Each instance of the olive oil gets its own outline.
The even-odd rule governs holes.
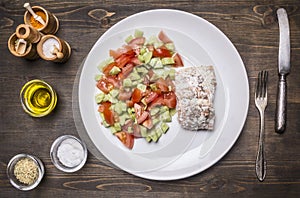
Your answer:
[[[20,95],[23,108],[27,113],[34,117],[41,117],[47,115],[55,108],[57,100],[57,96],[55,91],[54,91],[50,85],[43,81],[39,80],[32,80],[25,84],[22,89]]]

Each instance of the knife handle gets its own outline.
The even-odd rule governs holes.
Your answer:
[[[286,75],[280,74],[279,79],[278,89],[277,96],[276,114],[275,123],[275,131],[280,134],[284,132],[286,127],[286,114],[287,96],[287,90]]]

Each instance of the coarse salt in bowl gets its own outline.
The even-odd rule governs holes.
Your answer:
[[[74,136],[70,135],[64,135],[59,137],[58,137],[53,143],[50,150],[50,154],[51,160],[55,166],[57,168],[62,171],[70,173],[73,172],[77,171],[83,167],[87,159],[87,150],[86,146],[81,140]]]

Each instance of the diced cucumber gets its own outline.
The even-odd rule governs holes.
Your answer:
[[[110,70],[109,74],[112,75],[116,75],[121,72],[121,69],[119,67],[115,66]]]
[[[156,64],[158,60],[161,60],[158,58],[152,58],[149,63],[150,66],[154,67]]]
[[[157,142],[158,140],[158,138],[157,134],[155,130],[154,130],[148,135],[151,137],[152,141]]]
[[[156,118],[152,120],[153,126],[154,126],[160,122],[160,120]]]
[[[148,129],[143,126],[139,125],[142,138],[143,137],[147,137],[148,133],[147,130]]]
[[[143,31],[136,29],[134,33],[134,37],[136,38],[143,37],[143,33],[144,35]]]
[[[153,54],[150,50],[149,52],[145,52],[143,55],[144,62],[147,64],[150,62]]]
[[[94,79],[96,80],[94,81],[100,81],[98,80],[102,79],[103,75],[101,74],[96,74]]]
[[[155,131],[158,139],[160,138],[163,133],[162,129],[159,127],[157,127]]]
[[[150,87],[152,91],[156,91],[158,89],[155,83],[151,84],[150,83]]]
[[[171,57],[166,57],[161,59],[161,63],[164,65],[170,65],[175,63],[173,58]]]
[[[153,45],[154,43],[159,42],[159,41],[156,36],[153,35],[149,37],[147,41],[147,44]]]
[[[116,122],[118,123],[115,123],[113,127],[114,127],[116,131],[121,131],[121,127],[120,123]]]
[[[138,56],[139,61],[144,62],[144,56],[140,54]]]
[[[161,60],[159,59],[154,66],[155,69],[159,69],[163,68],[163,65]]]
[[[171,80],[175,80],[175,76],[176,70],[174,69],[170,69],[168,72],[169,76]]]
[[[157,114],[160,110],[159,108],[155,107],[151,109],[150,112],[151,117],[152,116]]]
[[[105,94],[103,93],[99,93],[95,96],[95,100],[97,104],[101,103],[103,100],[105,96]]]
[[[113,127],[110,127],[111,133],[114,134],[118,131]]]
[[[147,86],[143,84],[138,84],[137,87],[139,89],[143,92],[145,92],[147,88]]]
[[[170,115],[169,111],[167,111],[163,112],[160,116],[160,119],[164,122],[171,122],[172,121],[172,117]]]
[[[169,128],[168,124],[167,124],[163,122],[162,122],[160,126],[161,129],[163,133],[166,133],[167,132]]]
[[[118,101],[118,99],[113,97],[109,94],[106,94],[103,100],[104,101],[108,101],[112,103],[117,103]]]
[[[131,42],[129,41],[131,41],[135,38],[131,35],[129,35],[125,40],[125,41],[127,44]]]
[[[146,67],[140,66],[136,68],[137,72],[140,73],[144,74],[148,73],[148,69],[144,68]]]
[[[158,40],[156,41],[158,42],[153,43],[153,46],[156,48],[158,48],[164,45],[164,43]]]
[[[136,72],[132,72],[129,76],[129,77],[132,81],[137,80],[139,80],[141,78],[139,74]]]
[[[140,55],[142,55],[147,52],[147,48],[146,47],[142,47],[140,50]]]
[[[120,92],[116,89],[112,89],[109,93],[112,97],[117,97],[119,93]]]
[[[171,116],[173,117],[176,113],[176,108],[171,109],[169,111]]]
[[[167,106],[162,106],[160,109],[160,113],[163,113],[170,110],[169,109]]]
[[[173,51],[175,51],[175,47],[174,43],[170,42],[172,43],[166,43],[165,46],[168,50]]]
[[[126,87],[131,87],[132,85],[132,80],[129,78],[127,78],[123,80],[123,86]]]
[[[133,133],[132,127],[128,127],[127,132],[129,133]]]
[[[100,118],[101,116],[103,126],[106,127],[106,128],[110,126],[105,120],[104,114],[102,113],[100,113]]]
[[[145,138],[147,142],[151,142],[152,140],[153,139],[149,136],[148,136]]]
[[[121,103],[117,102],[114,107],[114,110],[118,115],[122,114],[123,110],[122,109]]]

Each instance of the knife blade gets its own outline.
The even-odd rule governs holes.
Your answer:
[[[279,26],[279,45],[278,62],[279,76],[277,96],[276,114],[275,121],[275,131],[278,133],[282,133],[285,131],[286,125],[286,117],[287,91],[287,87],[286,76],[289,74],[290,70],[290,36],[288,16],[286,11],[284,8],[280,8],[277,10],[277,14]]]

